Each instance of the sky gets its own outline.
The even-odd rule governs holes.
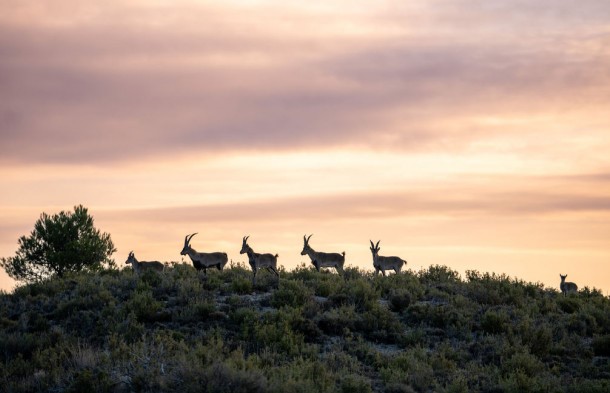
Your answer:
[[[310,260],[300,255],[304,234],[314,234],[309,243],[316,251],[346,252],[346,265],[373,270],[368,240],[380,241],[381,255],[397,255],[408,261],[407,268],[417,271],[439,263],[463,274],[468,270],[499,273],[558,289],[560,272],[580,286],[610,291],[610,2],[595,0],[490,0],[286,1],[104,0],[0,0],[0,257],[14,256],[19,236],[28,235],[42,212],[52,214],[84,204],[100,230],[110,233],[118,251],[113,256],[121,266],[132,249],[139,260],[188,261],[179,255],[186,234],[198,232],[191,243],[199,252],[224,251],[234,263],[247,260],[239,252],[243,235],[255,251],[279,253],[278,263],[289,270]],[[0,290],[11,290],[16,284],[1,271]]]

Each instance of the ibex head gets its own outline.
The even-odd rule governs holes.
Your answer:
[[[374,257],[377,256],[380,249],[379,246],[380,241],[379,241],[375,244],[370,240],[371,247],[370,248],[371,251]]]
[[[131,251],[130,252],[128,255],[128,257],[125,263],[126,264],[131,264],[135,259],[134,253],[135,252]]]
[[[313,234],[308,237],[305,234],[304,237],[304,245],[303,249],[301,253],[301,255],[306,255],[311,248],[308,243],[309,239],[313,236]]]
[[[567,275],[564,275],[560,274],[561,281],[564,282],[567,277]]]
[[[186,255],[188,254],[189,250],[192,250],[192,247],[190,245],[190,240],[198,233],[196,233],[189,235],[185,236],[185,239],[184,246],[180,254],[182,255]]]
[[[243,254],[248,252],[252,250],[248,244],[247,243],[249,236],[245,236],[242,240],[242,247],[240,251],[240,254]]]

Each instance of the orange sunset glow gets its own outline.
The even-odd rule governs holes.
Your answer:
[[[255,251],[279,253],[278,263],[288,269],[310,261],[300,254],[304,234],[314,234],[309,244],[318,251],[346,252],[346,265],[373,271],[369,240],[381,240],[381,255],[400,255],[414,271],[439,263],[463,274],[467,270],[501,273],[558,289],[560,272],[579,285],[610,292],[610,9],[610,2],[553,0],[499,2],[445,1],[225,1],[60,1],[0,0],[0,257],[14,256],[19,236],[28,235],[42,212],[52,214],[84,204],[101,231],[110,233],[118,250],[113,257],[121,267],[132,249],[140,260],[189,261],[180,255],[185,235],[198,232],[191,245],[199,251],[225,251],[234,262],[247,261],[239,252],[243,235]],[[0,289],[9,291],[17,284],[0,270]]]

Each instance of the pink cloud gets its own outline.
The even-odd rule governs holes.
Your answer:
[[[1,153],[4,161],[74,162],[128,160],[138,155],[178,154],[192,150],[300,149],[324,146],[342,148],[355,146],[388,147],[408,150],[448,143],[457,145],[486,137],[490,130],[479,130],[465,118],[493,114],[554,113],[572,108],[577,101],[600,105],[610,83],[606,72],[610,58],[593,54],[605,43],[603,34],[594,39],[595,28],[604,29],[592,10],[581,14],[597,22],[585,27],[558,18],[558,13],[539,15],[548,32],[547,40],[532,38],[527,18],[512,25],[502,17],[511,10],[480,7],[463,9],[434,7],[416,11],[399,8],[396,16],[373,11],[371,18],[353,14],[365,31],[346,34],[341,29],[348,19],[333,22],[334,10],[300,12],[289,8],[248,8],[246,14],[235,15],[232,8],[189,5],[186,9],[109,6],[77,9],[73,18],[60,7],[47,19],[0,23],[0,74],[4,104],[0,107]],[[404,17],[417,21],[421,13],[429,13],[431,25],[415,22],[419,30],[400,29]],[[587,37],[590,51],[580,47],[578,54],[566,58],[565,49],[575,50],[573,37]],[[320,13],[328,19],[322,34],[307,28]],[[481,26],[460,30],[463,19],[478,16]],[[374,25],[395,26],[397,31],[374,35]],[[266,23],[283,15],[290,23]],[[52,17],[65,22],[53,24]],[[564,23],[572,27],[568,35]]]

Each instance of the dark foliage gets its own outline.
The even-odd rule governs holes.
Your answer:
[[[22,236],[18,241],[19,247],[14,257],[0,258],[0,265],[7,273],[11,277],[19,281],[34,282],[56,275],[62,277],[69,273],[84,271],[98,271],[106,267],[115,267],[114,262],[110,256],[116,251],[109,234],[101,232],[94,227],[92,218],[84,206],[75,206],[73,213],[64,211],[51,216],[43,212],[36,222],[30,236]]]
[[[75,392],[501,392],[608,392],[610,387],[610,299],[595,290],[586,289],[566,297],[553,290],[501,276],[469,272],[465,281],[447,267],[438,266],[416,273],[409,271],[383,278],[351,268],[345,278],[302,266],[291,272],[282,271],[278,286],[276,276],[262,274],[256,285],[252,285],[251,272],[241,264],[204,276],[188,265],[176,264],[168,271],[136,277],[130,270],[87,272],[54,278],[17,288],[12,294],[0,294],[0,386],[6,392],[56,391]]]

